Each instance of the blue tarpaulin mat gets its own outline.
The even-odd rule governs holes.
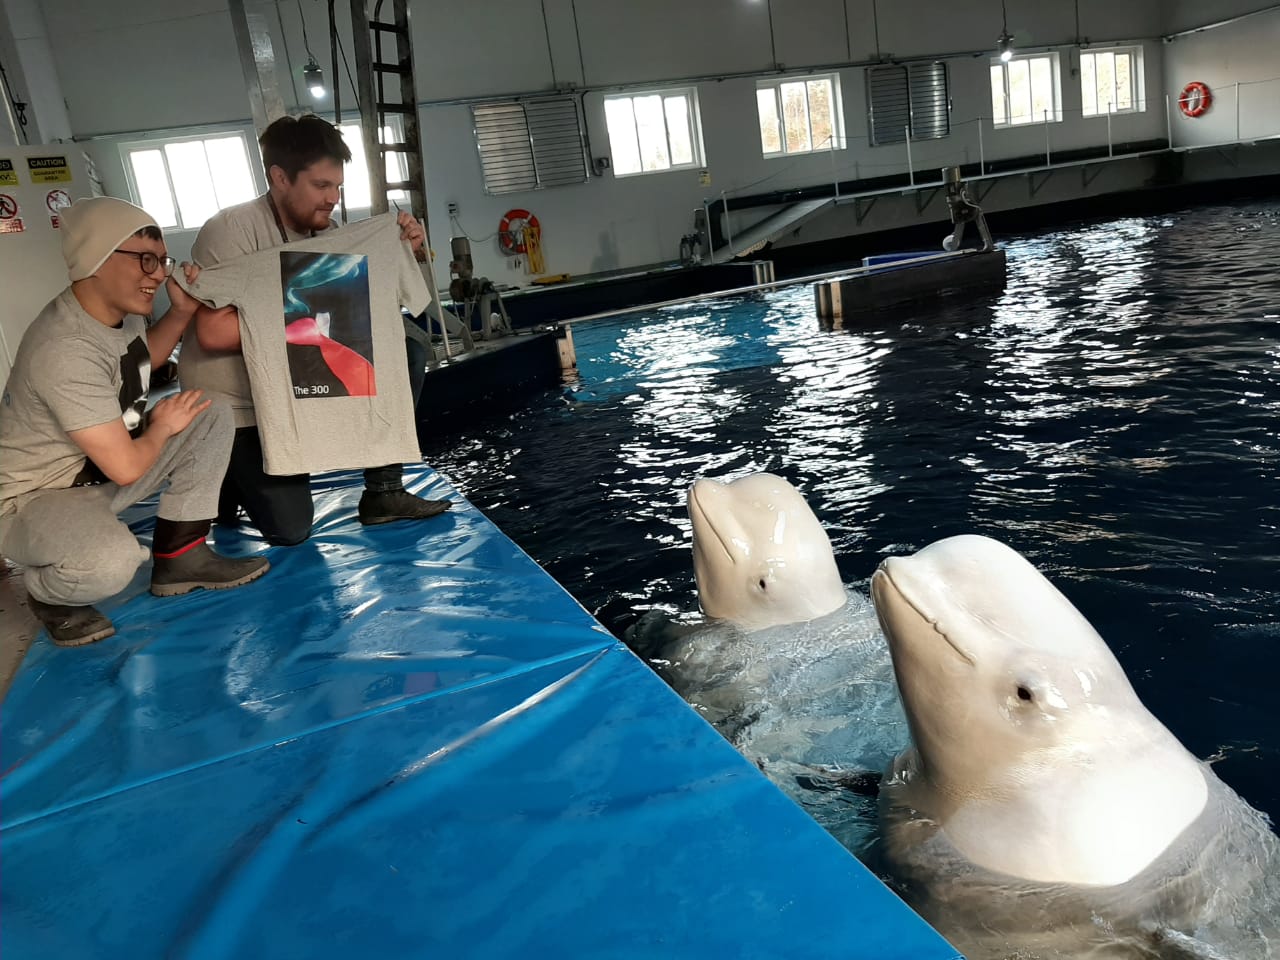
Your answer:
[[[0,711],[0,952],[4,958],[472,958],[783,957],[952,958],[957,953],[766,779],[440,476],[423,467],[410,477],[414,492],[455,498],[451,512],[428,521],[364,528],[355,519],[359,477],[318,478],[316,535],[306,545],[270,549],[272,571],[244,588],[161,599],[146,594],[146,567],[123,596],[105,604],[118,635],[90,647],[66,649],[35,641]],[[268,549],[248,534],[217,529],[218,549],[241,556]]]

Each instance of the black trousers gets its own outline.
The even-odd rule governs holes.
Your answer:
[[[310,475],[272,476],[264,472],[261,440],[256,426],[236,428],[226,473],[220,489],[218,517],[229,519],[241,507],[267,541],[276,545],[295,545],[309,538],[314,518],[314,508],[310,486]],[[412,321],[405,320],[406,342],[411,392],[415,409],[425,380],[428,342],[409,327]],[[365,488],[373,493],[394,491],[402,488],[402,464],[392,464],[364,470]]]

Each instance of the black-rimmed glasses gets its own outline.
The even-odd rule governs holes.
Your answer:
[[[126,255],[136,258],[139,262],[142,272],[147,275],[153,275],[157,269],[162,267],[166,278],[172,276],[176,263],[175,259],[169,256],[161,257],[149,251],[140,252],[116,249],[113,253]]]

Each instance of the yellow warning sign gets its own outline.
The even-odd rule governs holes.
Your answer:
[[[19,186],[18,176],[11,159],[0,158],[0,186]]]
[[[65,156],[51,156],[49,157],[30,157],[27,162],[32,183],[37,184],[68,182],[72,180],[71,171]]]

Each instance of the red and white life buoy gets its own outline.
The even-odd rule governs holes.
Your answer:
[[[1196,118],[1204,114],[1212,104],[1212,94],[1207,85],[1201,82],[1196,81],[1186,84],[1178,100],[1181,111],[1189,118]]]
[[[512,255],[528,253],[527,245],[524,238],[524,231],[526,227],[540,236],[540,225],[537,217],[525,209],[515,208],[504,214],[500,222],[498,236],[500,245],[505,252]]]

